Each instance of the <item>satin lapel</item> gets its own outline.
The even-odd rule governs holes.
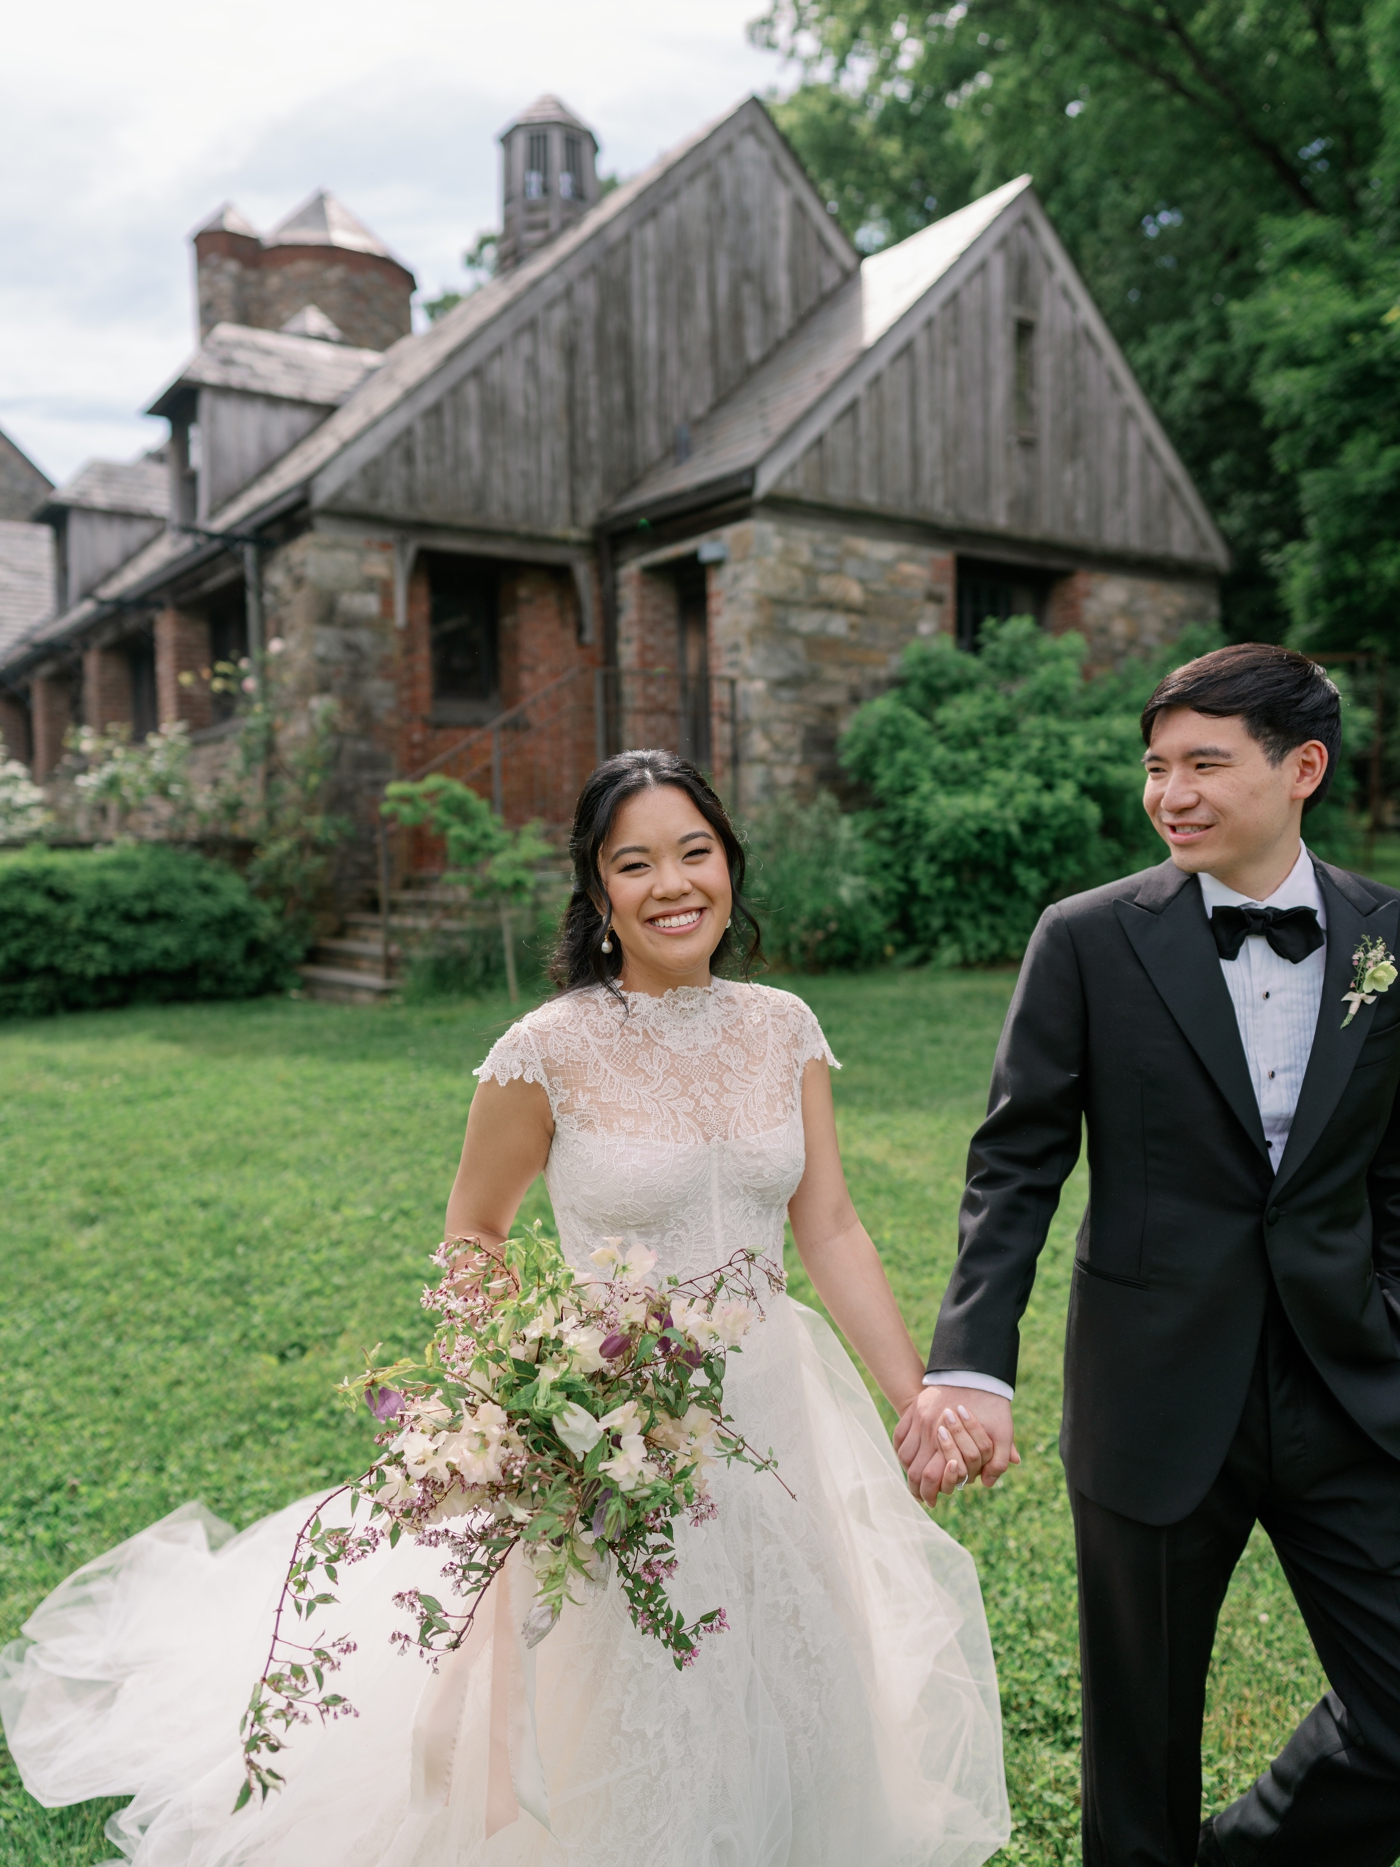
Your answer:
[[[1267,1159],[1267,1143],[1232,1001],[1221,973],[1220,962],[1196,878],[1155,871],[1135,902],[1116,902],[1117,914],[1138,956],[1169,1011],[1261,1154]]]
[[[1353,956],[1362,938],[1382,938],[1393,952],[1396,938],[1397,903],[1378,903],[1358,887],[1342,891],[1326,868],[1317,863],[1316,870],[1325,903],[1327,919],[1327,957],[1319,1016],[1305,1076],[1276,1182],[1276,1190],[1299,1168],[1319,1139],[1347,1083],[1373,1019],[1377,1005],[1362,1005],[1352,1023],[1342,1029],[1347,1010],[1342,997],[1350,987],[1354,969]],[[1371,912],[1364,912],[1356,902],[1372,902]]]

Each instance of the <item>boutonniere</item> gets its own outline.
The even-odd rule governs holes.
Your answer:
[[[1385,993],[1400,975],[1400,971],[1382,939],[1362,941],[1353,956],[1355,970],[1351,988],[1342,998],[1350,1007],[1341,1028],[1346,1029],[1363,1003],[1370,1005],[1379,994]]]

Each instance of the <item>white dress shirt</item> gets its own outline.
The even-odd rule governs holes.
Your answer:
[[[1274,1170],[1278,1169],[1289,1135],[1320,1012],[1326,961],[1325,944],[1296,965],[1273,951],[1262,934],[1247,936],[1235,961],[1219,961],[1234,1007]],[[1208,917],[1218,906],[1266,906],[1283,910],[1299,906],[1315,909],[1320,927],[1326,928],[1325,905],[1307,849],[1303,848],[1286,880],[1262,903],[1231,890],[1209,873],[1198,877]]]
[[[1325,944],[1296,965],[1273,951],[1262,934],[1246,936],[1236,960],[1218,962],[1231,996],[1275,1173],[1279,1166],[1294,1117],[1320,1011],[1326,960]],[[1325,906],[1309,853],[1303,845],[1291,873],[1264,902],[1239,894],[1205,872],[1198,877],[1208,918],[1217,906],[1266,906],[1283,910],[1298,906],[1313,907],[1325,932]],[[965,1369],[926,1373],[923,1384],[970,1387],[1013,1399],[1014,1388],[997,1378]]]

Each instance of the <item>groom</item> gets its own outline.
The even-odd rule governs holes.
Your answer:
[[[1313,859],[1299,841],[1302,816],[1323,799],[1340,750],[1339,697],[1319,666],[1284,648],[1250,644],[1220,649],[1169,674],[1143,710],[1147,810],[1171,854],[1162,865],[1050,907],[1030,943],[995,1062],[988,1116],[972,1142],[956,1267],[940,1311],[925,1387],[896,1432],[912,1489],[928,1500],[966,1474],[994,1483],[1014,1456],[1011,1417],[1020,1321],[1060,1190],[1087,1134],[1091,1200],[1078,1236],[1066,1349],[1062,1449],[1076,1527],[1083,1682],[1083,1830],[1085,1867],[1390,1867],[1400,1854],[1400,1110],[1400,991],[1390,959],[1400,946],[1400,894]],[[1332,1686],[1251,1790],[1200,1828],[1200,1730],[1213,1635],[1230,1576],[1256,1520],[1272,1540]]]

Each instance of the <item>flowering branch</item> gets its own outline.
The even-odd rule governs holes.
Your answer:
[[[380,1426],[380,1455],[361,1477],[331,1496],[351,1496],[351,1527],[323,1528],[324,1501],[299,1532],[277,1609],[268,1660],[243,1720],[246,1779],[236,1807],[284,1780],[271,1763],[296,1723],[355,1714],[352,1705],[324,1685],[354,1642],[299,1646],[281,1633],[287,1606],[305,1621],[333,1602],[338,1569],[409,1533],[420,1547],[445,1551],[443,1578],[467,1606],[459,1611],[415,1587],[393,1597],[417,1626],[390,1636],[399,1651],[417,1651],[432,1664],[464,1643],[487,1591],[517,1548],[535,1580],[535,1599],[520,1633],[536,1645],[556,1624],[564,1604],[605,1588],[614,1565],[635,1626],[663,1643],[679,1669],[694,1664],[700,1640],[728,1626],[722,1606],[687,1622],[666,1594],[677,1567],[673,1528],[678,1515],[697,1525],[715,1516],[707,1468],[737,1462],[777,1475],[774,1454],[757,1455],[722,1409],[726,1363],[762,1312],[758,1283],[782,1290],[782,1270],[743,1250],[701,1277],[654,1279],[655,1253],[608,1238],[590,1256],[599,1276],[579,1278],[538,1225],[498,1246],[478,1239],[445,1240],[433,1257],[444,1275],[421,1299],[440,1318],[421,1361],[378,1366],[372,1351],[363,1374],[340,1383],[346,1401],[367,1404]],[[308,1657],[281,1661],[283,1647]]]

